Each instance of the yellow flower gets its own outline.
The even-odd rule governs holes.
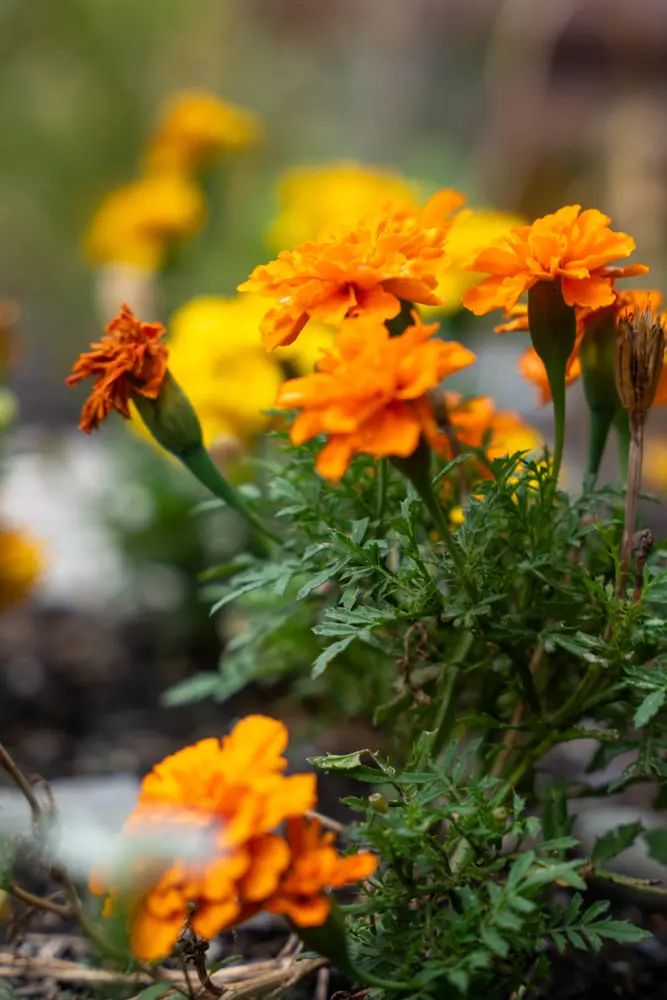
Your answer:
[[[667,491],[667,449],[659,437],[649,437],[644,444],[643,475],[647,483],[653,488],[662,492]]]
[[[455,215],[448,235],[446,247],[448,257],[446,267],[440,277],[436,292],[445,302],[444,312],[449,313],[461,309],[463,296],[469,287],[480,279],[480,274],[470,271],[468,267],[480,250],[490,242],[505,235],[513,228],[523,224],[523,219],[515,214],[493,210],[472,209],[462,211]]]
[[[379,211],[387,204],[397,200],[414,200],[417,186],[392,171],[346,161],[321,166],[300,166],[287,171],[280,180],[277,192],[281,212],[270,224],[267,235],[267,243],[273,248],[293,247],[317,238],[324,233],[354,225],[362,216]]]
[[[43,567],[43,554],[41,548],[29,534],[24,531],[0,527],[0,611],[27,598],[40,575]]]
[[[261,123],[254,113],[225,101],[213,94],[203,91],[186,91],[173,96],[165,106],[162,116],[147,152],[147,164],[150,169],[165,170],[195,170],[211,161],[216,155],[228,150],[241,149],[257,142],[262,132]]]
[[[332,336],[325,328],[312,324],[299,343],[287,350],[278,350],[269,356],[260,342],[259,325],[266,308],[262,300],[252,295],[231,297],[198,297],[186,303],[174,314],[169,325],[169,369],[190,400],[201,422],[205,446],[211,446],[218,440],[229,437],[245,442],[268,427],[270,420],[265,411],[273,408],[278,389],[285,376],[280,361],[288,358],[299,371],[310,371],[322,348],[331,344]]]
[[[91,220],[84,241],[84,247],[88,257],[97,263],[129,263],[150,270],[159,268],[170,245],[190,237],[202,227],[205,219],[205,205],[203,195],[195,183],[182,174],[171,172],[162,174],[150,174],[135,182],[116,189],[108,194]]]

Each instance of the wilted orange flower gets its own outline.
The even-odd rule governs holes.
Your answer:
[[[302,927],[319,926],[325,922],[331,909],[331,903],[327,890],[341,887],[368,877],[375,871],[377,860],[372,854],[363,852],[341,858],[333,845],[334,835],[330,833],[322,834],[320,822],[316,819],[295,818],[288,820],[286,836],[291,854],[289,867],[276,892],[266,905],[266,909],[274,913],[286,915],[295,925]]]
[[[352,228],[305,243],[291,251],[282,251],[276,260],[256,268],[238,290],[256,293],[279,304],[268,311],[260,327],[267,350],[293,343],[310,318],[338,326],[347,317],[362,314],[382,322],[400,313],[401,299],[424,304],[439,305],[442,301],[433,293],[438,283],[437,275],[445,258],[446,235],[451,225],[451,215],[464,201],[464,196],[449,190],[442,190],[432,197],[422,210],[408,202],[398,203],[386,212],[366,218]]]
[[[326,353],[318,364],[317,373],[285,382],[279,392],[276,405],[280,408],[302,410],[291,426],[290,437],[297,445],[322,433],[328,434],[328,442],[318,455],[317,468],[323,476],[335,481],[341,478],[354,454],[358,452],[377,456],[409,456],[416,450],[421,434],[436,447],[441,438],[426,393],[449,375],[473,363],[476,356],[460,344],[433,338],[438,324],[424,325],[413,312],[413,325],[393,338],[381,320],[366,317],[344,321],[332,350]]]
[[[510,310],[521,296],[539,281],[560,281],[564,300],[567,304],[597,309],[612,304],[614,300],[613,278],[647,273],[648,267],[636,264],[619,267],[606,266],[613,261],[630,255],[635,248],[635,240],[623,233],[616,233],[609,228],[610,218],[594,209],[581,212],[581,206],[573,204],[539,219],[530,226],[518,227],[479,253],[469,268],[490,275],[479,284],[469,288],[464,297],[464,305],[478,316],[497,308]]]
[[[129,401],[132,393],[137,393],[151,399],[156,399],[167,371],[167,348],[159,341],[166,331],[160,323],[149,324],[141,322],[124,303],[118,316],[109,323],[100,342],[93,344],[91,351],[81,354],[66,382],[70,387],[87,378],[96,378],[90,397],[84,405],[79,427],[90,434],[114,409],[126,418],[130,418]]]
[[[282,722],[259,715],[245,717],[224,739],[205,739],[163,760],[143,781],[138,804],[124,827],[124,836],[147,835],[156,827],[168,825],[177,836],[199,829],[210,834],[207,857],[176,859],[160,868],[159,861],[140,864],[132,872],[129,920],[133,953],[147,961],[169,955],[188,917],[193,930],[207,939],[258,909],[275,892],[290,862],[290,849],[283,839],[272,831],[286,819],[304,815],[316,802],[314,774],[283,775],[288,734]],[[112,891],[112,909],[118,891],[109,875],[97,872],[90,883],[94,892]]]

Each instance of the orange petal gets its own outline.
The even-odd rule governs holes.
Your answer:
[[[323,477],[335,482],[339,481],[347,469],[354,453],[354,447],[348,435],[335,435],[330,437],[327,443],[317,457],[316,466],[318,471]]]
[[[359,881],[372,875],[377,867],[377,859],[373,854],[362,852],[339,859],[334,872],[329,881],[330,888],[339,888],[346,884]]]
[[[564,276],[561,283],[563,298],[567,305],[577,305],[596,309],[614,304],[615,296],[610,280],[595,275],[584,279],[572,279]]]
[[[184,901],[183,909],[177,914],[173,914],[169,919],[162,919],[151,914],[144,906],[133,920],[131,932],[131,947],[134,954],[140,959],[146,961],[152,961],[168,957],[180,935],[184,925],[187,914],[187,906]]]
[[[239,902],[234,899],[229,899],[223,902],[204,902],[198,905],[196,912],[191,921],[192,930],[207,940],[211,940],[222,930],[234,924],[239,916],[241,909]]]
[[[277,835],[269,834],[254,841],[251,845],[251,851],[252,859],[250,869],[239,885],[239,889],[241,896],[245,901],[258,902],[266,899],[276,891],[281,876],[290,863],[290,850],[284,839]]]
[[[325,923],[329,915],[331,907],[330,900],[323,893],[314,896],[294,897],[280,896],[271,901],[266,908],[271,912],[285,915],[295,924],[302,927],[319,926]]]

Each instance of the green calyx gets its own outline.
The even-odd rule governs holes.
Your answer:
[[[613,309],[601,309],[586,324],[585,331],[579,349],[584,389],[591,416],[589,436],[589,454],[588,475],[591,485],[595,482],[603,456],[609,432],[621,406],[616,388],[614,370],[614,340],[616,325],[615,315]]]
[[[565,432],[565,389],[567,362],[574,348],[576,336],[576,321],[574,308],[566,304],[563,298],[560,280],[554,281],[538,281],[528,292],[528,317],[532,343],[545,368],[552,396],[555,426],[555,439],[553,465],[553,475],[557,479],[562,461]]]

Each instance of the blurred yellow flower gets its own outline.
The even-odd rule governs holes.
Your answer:
[[[26,599],[33,588],[43,568],[43,554],[41,548],[26,531],[0,527],[0,611]]]
[[[227,150],[241,149],[257,142],[262,135],[262,125],[254,113],[225,101],[213,94],[202,91],[186,91],[173,96],[166,105],[155,133],[149,145],[146,156],[147,169],[191,171],[205,165],[219,154]]]
[[[327,165],[297,167],[287,171],[279,183],[277,192],[280,212],[268,228],[267,241],[271,248],[278,250],[294,247],[332,231],[353,225],[363,216],[380,211],[387,203],[405,200],[415,201],[418,192],[416,184],[389,170],[367,166],[353,162],[343,161]]]
[[[521,217],[510,213],[495,210],[477,209],[463,210],[453,217],[453,221],[446,243],[447,260],[441,274],[436,292],[446,303],[444,307],[433,308],[433,311],[452,313],[462,308],[462,298],[467,289],[480,279],[480,275],[467,269],[481,248],[525,222]]]
[[[233,298],[199,297],[186,303],[174,314],[169,325],[169,370],[188,396],[199,417],[206,447],[215,446],[218,441],[233,438],[245,443],[268,427],[271,419],[264,411],[273,408],[279,387],[286,375],[282,362],[288,362],[299,373],[311,371],[321,349],[332,342],[332,334],[327,328],[312,324],[296,344],[287,349],[278,349],[269,356],[261,343],[259,325],[266,309],[264,301],[255,295],[239,295]],[[132,421],[140,429],[141,421]]]
[[[205,204],[203,195],[198,186],[186,176],[175,171],[161,174],[150,174],[133,183],[115,189],[107,195],[90,221],[84,242],[85,253],[96,263],[130,263],[149,270],[158,269],[170,245],[190,237],[201,228],[205,220]]]
[[[662,437],[659,433],[655,436],[649,436],[644,445],[643,472],[644,480],[653,488],[662,492],[667,491],[667,447],[663,442]]]

